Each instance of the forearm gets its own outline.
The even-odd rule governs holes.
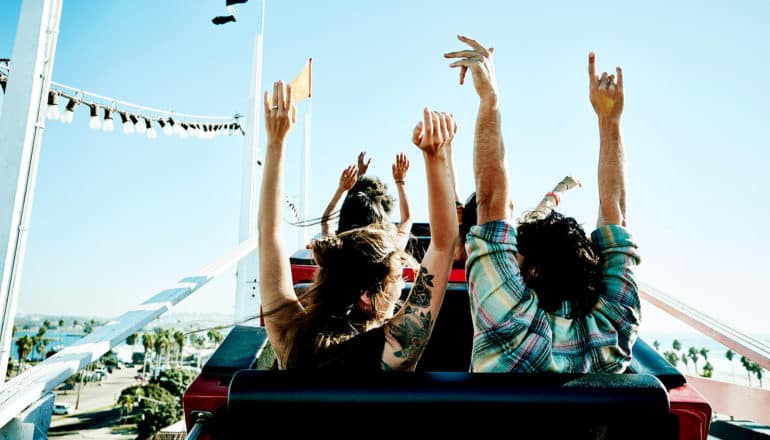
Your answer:
[[[501,132],[501,125],[499,109],[496,103],[492,104],[482,102],[477,116],[474,151],[474,169],[477,197],[478,223],[483,224],[489,221],[504,219],[509,217],[508,206],[509,201],[507,171],[505,165],[505,152]]]
[[[454,194],[454,198],[456,203],[463,203],[463,200],[462,200],[458,190],[456,177],[454,164],[453,151],[450,144],[449,148],[446,148],[447,165],[447,169],[452,186]]]
[[[458,224],[454,199],[455,199],[453,188],[446,169],[446,157],[440,154],[431,156],[424,152],[428,194],[429,221],[431,228],[431,247],[438,251],[446,251],[453,252],[454,244],[458,234]]]
[[[345,190],[338,187],[334,195],[330,201],[322,215],[322,220],[321,224],[322,230],[322,236],[326,237],[333,233],[331,226],[332,222],[331,218],[334,212],[336,211],[340,201],[345,192]]]
[[[281,204],[283,173],[283,149],[279,147],[267,146],[260,197],[258,220],[259,245],[258,249],[260,265],[259,270],[262,304],[265,311],[271,310],[280,305],[288,299],[292,299],[293,292],[287,254],[282,240],[281,215]]]
[[[600,209],[599,225],[612,224],[626,226],[625,209],[625,161],[619,120],[599,120],[600,143],[600,149],[598,169],[598,178]]]
[[[400,224],[399,229],[402,229],[402,225],[411,225],[411,216],[409,202],[407,194],[405,187],[405,183],[397,183],[396,186],[398,194],[399,199],[400,215]]]

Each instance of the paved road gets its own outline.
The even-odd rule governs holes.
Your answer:
[[[115,370],[100,382],[94,382],[86,384],[81,388],[79,403],[77,399],[77,385],[74,390],[64,391],[56,391],[55,403],[69,403],[73,411],[68,415],[53,415],[49,432],[49,437],[55,437],[61,439],[81,439],[85,438],[104,439],[135,439],[137,434],[129,432],[113,432],[118,425],[120,409],[114,407],[123,388],[140,383],[133,378],[137,373],[136,368],[124,368]]]

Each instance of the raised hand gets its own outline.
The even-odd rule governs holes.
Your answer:
[[[264,95],[264,106],[266,135],[268,142],[268,148],[273,143],[278,142],[283,144],[296,121],[296,108],[292,99],[292,94],[291,85],[285,85],[281,80],[274,83],[274,90],[271,98],[266,91]]]
[[[451,143],[456,131],[456,125],[452,116],[446,113],[432,112],[427,106],[424,110],[424,119],[415,126],[412,139],[413,143],[425,153],[430,155],[434,154],[443,153],[443,149],[447,143]]]
[[[365,175],[371,162],[371,158],[369,158],[367,162],[365,159],[366,151],[363,151],[359,153],[357,161],[358,173],[358,177]]]
[[[407,172],[409,168],[409,161],[405,153],[402,152],[396,155],[396,159],[392,165],[392,174],[393,178],[396,183],[405,181]]]
[[[624,104],[623,81],[623,75],[621,67],[616,67],[616,71],[617,77],[604,71],[600,77],[596,75],[595,66],[595,56],[594,52],[590,52],[588,65],[589,77],[589,93],[590,101],[596,113],[599,118],[611,121],[619,121],[622,113]]]
[[[344,169],[341,174],[338,187],[342,191],[349,191],[355,184],[357,180],[358,172],[358,168],[354,165],[350,165]]]
[[[464,84],[465,77],[468,70],[470,70],[472,74],[475,89],[482,101],[489,101],[496,102],[498,93],[492,57],[494,50],[493,48],[486,48],[475,40],[461,35],[457,35],[458,40],[469,45],[473,49],[445,53],[444,58],[461,58],[450,64],[450,67],[460,67],[460,85]]]

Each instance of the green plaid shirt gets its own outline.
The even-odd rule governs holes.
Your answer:
[[[605,291],[590,314],[576,319],[565,318],[565,312],[549,313],[538,307],[537,294],[524,284],[516,258],[517,242],[515,226],[506,221],[495,221],[471,228],[466,240],[468,282],[474,329],[472,361],[472,372],[623,372],[630,362],[632,347],[636,339],[640,321],[640,304],[632,267],[639,264],[640,258],[630,235],[623,227],[615,225],[602,226],[591,234],[592,243],[602,265]]]

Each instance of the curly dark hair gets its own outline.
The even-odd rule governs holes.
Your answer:
[[[562,309],[562,301],[569,301],[571,308],[570,318],[580,317],[589,313],[595,305],[603,288],[600,263],[589,238],[583,229],[574,218],[565,216],[552,210],[545,218],[521,223],[517,228],[518,242],[518,252],[524,257],[521,272],[527,285],[537,293],[540,306],[549,313]]]
[[[395,200],[387,191],[387,186],[377,177],[364,176],[358,180],[354,186],[349,190],[340,209],[338,229],[337,234],[359,227],[363,227],[373,224],[382,224],[388,222]]]

